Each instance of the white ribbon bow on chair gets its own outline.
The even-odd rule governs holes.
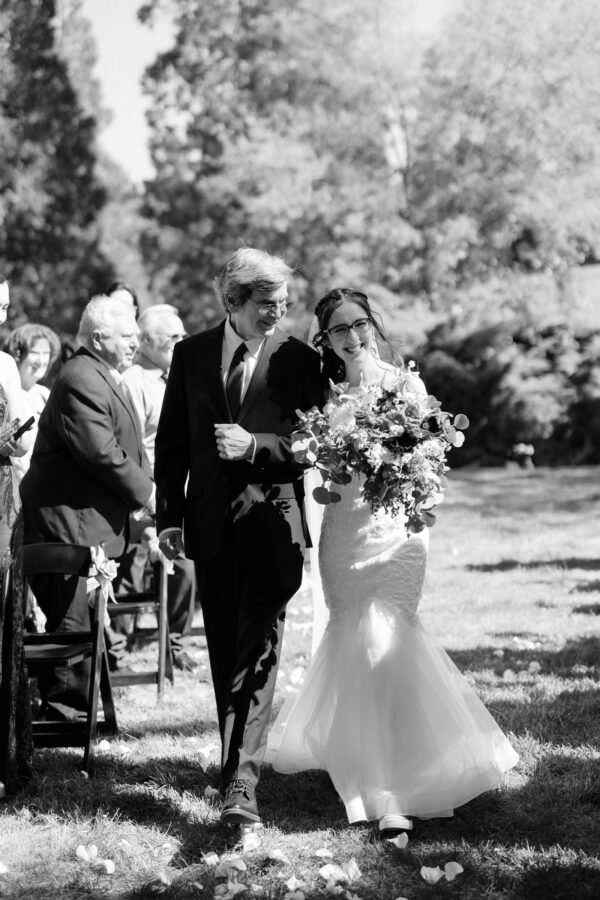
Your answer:
[[[101,591],[107,603],[111,601],[116,603],[112,582],[117,574],[118,563],[106,556],[103,546],[99,545],[90,547],[91,561],[86,587],[88,594],[88,603],[91,608],[95,608],[95,592],[98,587]],[[110,616],[105,611],[105,626],[110,627]]]

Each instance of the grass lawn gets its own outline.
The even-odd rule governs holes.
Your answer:
[[[332,896],[418,900],[422,898],[569,898],[600,898],[600,645],[597,616],[600,612],[600,469],[592,468],[523,471],[512,469],[457,471],[431,536],[430,564],[421,611],[426,626],[437,635],[507,733],[521,758],[502,790],[481,797],[459,809],[452,820],[416,821],[405,849],[381,838],[373,824],[347,825],[342,806],[324,772],[282,777],[266,767],[258,790],[265,825],[237,844],[219,823],[218,809],[204,793],[217,779],[218,739],[210,681],[202,639],[196,639],[190,651],[203,662],[200,675],[179,673],[159,706],[153,688],[142,686],[117,690],[120,735],[100,751],[97,777],[87,782],[79,772],[79,750],[50,750],[36,753],[36,781],[0,808],[0,897],[48,900],[103,897],[226,898],[307,898]],[[276,708],[300,680],[310,654],[310,599],[302,592],[290,604]],[[319,871],[326,863],[342,867],[354,860],[361,874],[350,883],[327,881]],[[452,881],[424,882],[420,867],[442,867],[453,860],[465,869]],[[75,854],[78,846],[96,845],[99,858],[114,862],[114,873]]]

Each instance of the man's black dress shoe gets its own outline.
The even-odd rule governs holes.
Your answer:
[[[221,822],[225,824],[239,825],[257,823],[261,822],[255,797],[254,786],[251,782],[241,779],[235,779],[228,783],[225,792],[225,797],[221,811]]]

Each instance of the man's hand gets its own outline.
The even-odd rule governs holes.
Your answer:
[[[168,560],[172,560],[185,557],[184,548],[182,537],[182,533],[180,529],[174,529],[160,535],[158,541],[158,546],[160,550]]]
[[[254,437],[240,426],[236,424],[222,423],[224,424],[215,424],[215,431],[218,453],[221,458],[230,461],[249,459],[252,455],[254,448]]]

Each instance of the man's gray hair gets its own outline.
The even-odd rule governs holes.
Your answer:
[[[254,289],[260,292],[268,293],[282,286],[293,276],[294,272],[282,259],[267,252],[253,248],[239,248],[230,258],[221,273],[215,280],[215,292],[227,310],[239,309],[248,299]]]
[[[132,305],[128,302],[118,298],[105,295],[96,295],[88,303],[84,309],[81,318],[77,338],[80,344],[89,349],[92,349],[92,337],[95,332],[99,332],[106,336],[111,334],[114,328],[114,322],[115,318],[129,317],[135,321],[135,315]]]
[[[145,308],[139,315],[137,321],[141,334],[148,334],[159,324],[168,316],[174,316],[180,319],[180,315],[176,307],[170,304],[158,304]]]

